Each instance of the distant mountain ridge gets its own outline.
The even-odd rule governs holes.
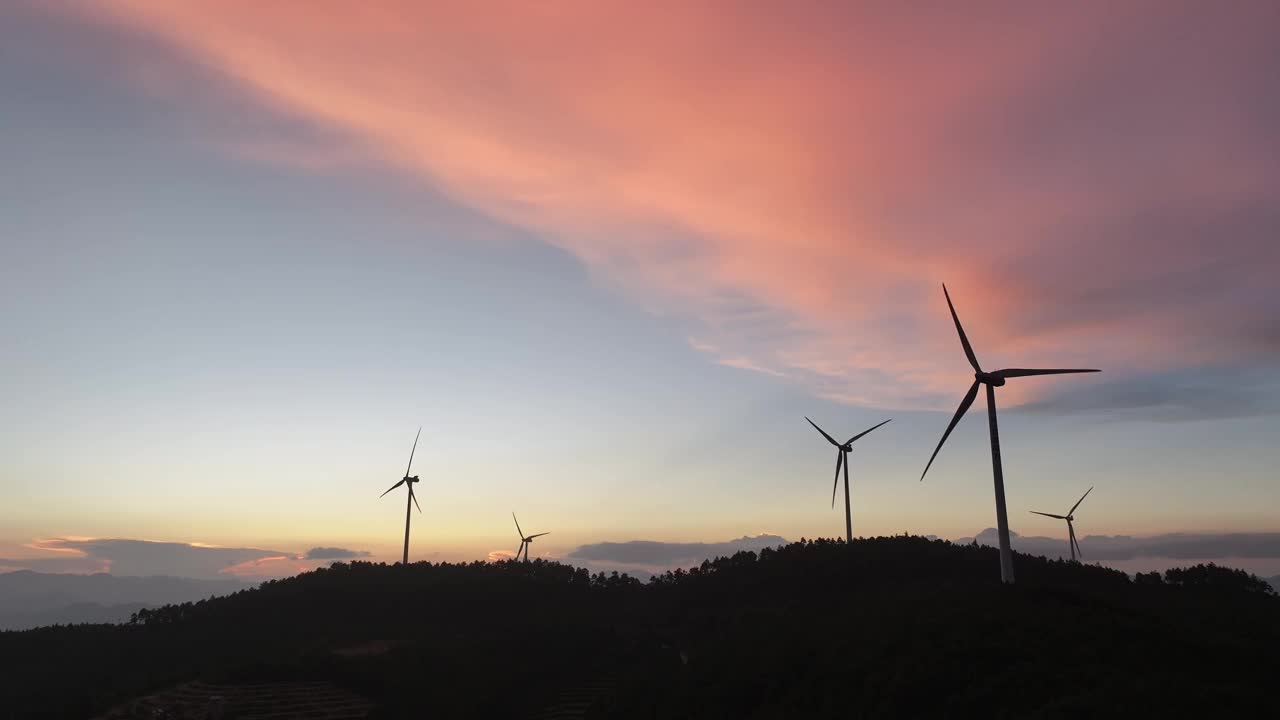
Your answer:
[[[160,607],[154,603],[125,603],[108,605],[87,602],[69,604],[46,609],[0,614],[0,630],[22,630],[55,625],[118,623],[128,622],[132,615],[142,609]]]
[[[1162,558],[1181,562],[1194,561],[1210,561],[1222,564],[1230,558],[1269,559],[1280,558],[1280,533],[1171,533],[1140,537],[1120,535],[1087,535],[1077,526],[1080,550],[1087,561],[1121,561],[1139,558]],[[1065,525],[1059,535],[1050,537],[1023,535],[1010,531],[1011,544],[1016,551],[1052,558],[1064,558],[1069,556]],[[981,545],[998,546],[997,529],[987,528],[973,537],[958,538],[956,544],[968,544],[975,541]]]
[[[233,593],[254,585],[237,579],[205,580],[166,576],[115,576],[108,574],[53,574],[23,570],[0,574],[0,630],[18,630],[45,625],[90,622],[122,622],[139,609],[198,600]]]

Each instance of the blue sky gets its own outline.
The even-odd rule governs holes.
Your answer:
[[[183,31],[178,20],[72,6],[55,13],[22,3],[0,11],[0,223],[0,529],[0,557],[40,556],[35,540],[59,537],[131,538],[303,551],[324,544],[398,556],[403,496],[376,497],[400,476],[415,430],[424,427],[415,467],[424,514],[415,517],[413,557],[462,559],[513,548],[512,509],[529,529],[553,531],[534,550],[558,557],[585,543],[632,540],[715,541],[767,532],[790,538],[838,535],[844,518],[828,506],[834,453],[802,419],[806,415],[845,438],[890,416],[894,421],[854,446],[854,532],[969,536],[995,523],[982,401],[949,441],[924,484],[918,475],[969,380],[936,280],[947,279],[980,356],[991,364],[1099,364],[1110,373],[1011,389],[1001,427],[1012,526],[1023,534],[1055,535],[1057,524],[1024,512],[1067,505],[1094,484],[1078,525],[1083,545],[1090,534],[1274,531],[1279,506],[1274,317],[1277,281],[1255,270],[1277,259],[1275,185],[1215,210],[1204,232],[1243,226],[1242,235],[1169,241],[1165,275],[1143,274],[1155,263],[1133,247],[1079,246],[1107,270],[1082,294],[1062,294],[1054,272],[1090,274],[1045,248],[1074,226],[1059,223],[1003,246],[997,270],[976,270],[878,217],[875,238],[844,247],[836,225],[822,244],[773,255],[768,218],[724,220],[724,207],[751,208],[749,195],[728,197],[680,215],[666,192],[633,202],[638,187],[593,180],[590,165],[574,183],[479,183],[475,166],[421,165],[396,153],[436,152],[432,143],[388,146],[388,136],[274,99]],[[796,275],[785,286],[769,284],[768,262],[810,250],[855,269],[848,286]],[[845,299],[866,291],[848,320],[804,313],[814,298]],[[688,189],[687,167],[646,168],[647,187]],[[1187,276],[1177,309],[1154,311],[1163,279]],[[999,315],[1000,280],[1016,286],[1021,315]],[[885,257],[888,244],[922,254],[918,271]],[[1150,101],[1172,112],[1198,98],[1170,92]],[[1115,151],[1081,136],[1080,151],[1103,160]],[[473,87],[542,112],[539,99]],[[611,192],[628,199],[604,216],[593,211]],[[438,152],[448,157],[464,140],[442,135]],[[1017,270],[1035,265],[1043,285],[1020,281]],[[1065,317],[1072,306],[1089,315],[1082,330]],[[1027,330],[1036,318],[1058,334]],[[734,227],[752,238],[734,246]]]

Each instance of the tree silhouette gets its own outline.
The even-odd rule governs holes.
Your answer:
[[[518,717],[554,703],[562,692],[585,684],[612,688],[600,705],[613,717],[747,717],[922,716],[1116,714],[1265,714],[1272,669],[1280,666],[1280,601],[1264,582],[1246,573],[1208,565],[1130,577],[1099,566],[1019,556],[1019,585],[1003,587],[989,571],[997,559],[993,548],[900,535],[847,542],[821,539],[708,560],[697,567],[658,574],[646,583],[619,573],[596,573],[550,561],[395,565],[348,562],[218,598],[138,611],[127,625],[57,626],[0,634],[0,660],[6,668],[0,701],[16,717],[88,717],[148,692],[197,679],[209,682],[328,681],[373,700],[381,717]]]

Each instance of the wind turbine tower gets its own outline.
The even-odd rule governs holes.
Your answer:
[[[994,481],[1002,583],[1014,583],[1014,574],[1007,518],[996,411],[995,388],[1002,386],[1011,378],[1046,375],[1100,372],[1096,369],[1034,369],[1012,368],[988,372],[983,371],[963,329],[944,285],[944,295],[965,354],[975,373],[975,380],[962,400],[921,476],[922,480],[947,438],[975,400],[980,386],[985,385]]]
[[[384,496],[402,485],[408,485],[408,495],[406,503],[406,518],[402,564],[408,565],[411,512],[412,506],[417,506],[421,514],[421,509],[414,494],[413,485],[419,482],[419,477],[409,475],[416,447],[421,431],[421,426],[415,438],[408,464],[403,478],[383,493],[380,497]]]
[[[844,496],[845,504],[846,536],[847,544],[852,542],[851,512],[848,467],[848,456],[853,442],[890,421],[886,420],[877,425],[854,436],[843,443],[839,443],[815,423],[807,417],[805,419],[819,432],[826,438],[829,443],[837,448],[837,462],[833,484],[832,505],[833,509],[842,466],[844,470]]]
[[[1067,524],[1069,533],[1069,545],[1071,560],[1075,563],[1078,554],[1082,557],[1073,527],[1074,515],[1075,511],[1093,488],[1092,486],[1073,506],[1066,515],[1059,515],[1035,511],[1029,511],[1036,514],[1057,519],[1065,520]]]
[[[514,512],[513,513],[513,519],[517,528],[518,533],[521,539],[520,545],[514,559],[519,562],[522,551],[524,555],[524,561],[528,563],[528,549],[535,538],[550,534],[549,532],[541,533],[525,536],[519,525]]]

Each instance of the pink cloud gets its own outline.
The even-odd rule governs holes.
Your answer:
[[[1276,140],[1266,117],[1280,115],[1267,53],[1277,14],[1265,4],[1221,10],[1166,2],[1113,7],[1000,4],[918,15],[896,4],[781,6],[732,3],[644,5],[502,3],[464,6],[391,2],[361,5],[117,0],[111,17],[152,31],[249,90],[264,103],[351,135],[354,149],[308,152],[247,145],[248,153],[325,169],[368,152],[486,213],[537,231],[649,309],[679,318],[718,363],[784,376],[830,398],[861,404],[951,409],[968,374],[942,304],[939,282],[948,281],[982,359],[990,365],[1083,364],[1123,373],[1200,363],[1253,362],[1280,354],[1269,318],[1276,302],[1266,268],[1278,264]],[[1009,388],[1008,402],[1028,400],[1031,383]]]

